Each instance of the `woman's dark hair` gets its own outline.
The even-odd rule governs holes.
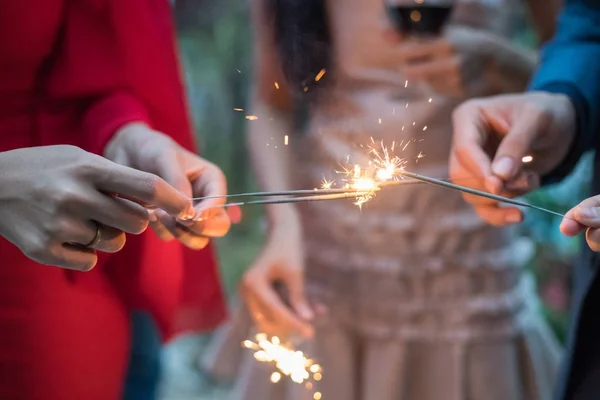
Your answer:
[[[302,91],[306,85],[311,91],[316,84],[320,86],[326,81],[330,74],[329,68],[331,63],[331,40],[325,0],[266,0],[266,14],[272,18],[274,26],[274,38],[280,57],[284,74],[294,92]],[[326,69],[327,73],[316,83],[314,79],[322,69]]]

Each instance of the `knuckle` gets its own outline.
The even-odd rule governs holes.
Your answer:
[[[141,183],[141,187],[144,193],[150,198],[155,198],[157,195],[159,189],[160,179],[158,176],[151,174],[146,174],[142,179]]]
[[[49,250],[51,246],[51,242],[48,238],[44,237],[38,238],[29,241],[24,245],[23,251],[27,256],[33,260],[43,264],[52,264],[53,259],[53,255]]]
[[[55,204],[56,210],[57,212],[71,211],[75,208],[80,205],[84,202],[84,197],[81,191],[74,187],[70,186],[63,186],[55,190],[52,196]]]
[[[244,274],[241,280],[241,286],[246,290],[254,291],[253,290],[256,285],[257,279],[256,273],[252,269],[244,273]]]
[[[539,123],[545,126],[550,124],[552,120],[552,112],[542,105],[538,104],[535,102],[529,102],[525,104],[523,109],[523,113],[532,117]]]

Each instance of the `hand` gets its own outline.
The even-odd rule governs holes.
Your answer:
[[[124,233],[139,234],[147,227],[149,216],[147,210],[141,205],[154,205],[184,219],[193,217],[194,210],[188,198],[154,175],[122,166],[72,146],[48,146],[33,148],[27,148],[0,153],[0,234],[21,249],[25,255],[39,263],[84,271],[91,270],[97,261],[95,250],[106,252],[118,252],[126,242]],[[96,239],[97,227],[100,233],[100,241],[91,248],[85,247]]]
[[[304,290],[304,267],[300,231],[298,223],[294,222],[273,230],[262,252],[245,274],[241,286],[241,294],[247,304],[253,319],[261,332],[277,335],[284,335],[294,333],[299,333],[306,337],[312,337],[314,333],[313,328],[310,323],[313,317],[313,313],[306,300]],[[291,308],[285,304],[281,296],[274,287],[274,283],[282,283],[288,291]]]
[[[106,157],[120,164],[155,174],[163,179],[188,197],[224,196],[226,192],[226,181],[222,172],[218,167],[183,148],[169,137],[140,123],[131,123],[120,129],[108,145],[105,153]],[[199,201],[195,206],[196,214],[193,220],[186,221],[178,220],[163,210],[156,210],[151,217],[151,225],[160,238],[166,240],[176,238],[190,248],[201,249],[207,245],[210,237],[219,237],[225,235],[230,227],[229,217],[221,206],[225,202],[225,198],[220,197]]]
[[[496,93],[491,88],[492,82],[484,77],[494,59],[497,38],[493,37],[490,33],[483,30],[464,27],[450,27],[442,37],[431,39],[417,39],[403,40],[397,35],[386,34],[399,45],[403,56],[403,61],[400,67],[402,72],[409,82],[412,80],[423,81],[438,93],[463,99],[470,97],[488,95]]]
[[[586,229],[586,240],[590,248],[595,252],[600,252],[600,196],[594,196],[583,201],[577,206],[566,213],[560,227],[562,233],[568,236],[576,236]]]
[[[468,101],[456,109],[453,115],[454,138],[450,156],[450,175],[454,182],[481,190],[512,197],[526,193],[538,187],[540,176],[553,170],[565,158],[574,139],[576,123],[574,107],[567,96],[540,92],[532,92],[518,95],[506,95]],[[495,225],[503,225],[522,221],[522,211],[514,207],[500,208],[498,202],[465,194],[465,200],[474,205],[479,215],[487,221]],[[523,165],[522,158],[528,155],[533,156],[532,162]]]

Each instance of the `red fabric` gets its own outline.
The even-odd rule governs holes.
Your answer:
[[[188,149],[194,148],[177,58],[169,4],[168,0],[29,0],[0,2],[0,151],[23,147],[56,144],[72,144],[100,154],[116,129],[124,123],[140,120],[169,135]],[[0,238],[0,399],[51,400],[112,400],[120,397],[129,349],[129,310],[143,308],[153,313],[166,338],[177,330],[210,328],[225,317],[225,308],[212,248],[199,252],[191,252],[175,242],[161,242],[151,231],[137,237],[129,237],[125,250],[114,255],[102,255],[96,268],[88,273],[67,273],[63,270],[40,265],[28,259],[12,244]]]

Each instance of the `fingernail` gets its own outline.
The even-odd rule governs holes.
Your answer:
[[[508,179],[512,175],[512,171],[514,167],[514,161],[509,157],[506,156],[501,158],[493,164],[492,169],[495,174],[503,178]]]
[[[179,214],[178,219],[182,221],[190,220],[194,218],[196,214],[196,211],[192,204],[190,205],[188,209],[184,211]]]
[[[181,225],[187,227],[193,226],[195,222],[194,220],[190,219],[180,219],[178,218],[177,222]]]
[[[298,312],[303,319],[306,320],[310,320],[313,318],[313,314],[309,307],[305,305],[300,305],[302,306],[299,306]]]

